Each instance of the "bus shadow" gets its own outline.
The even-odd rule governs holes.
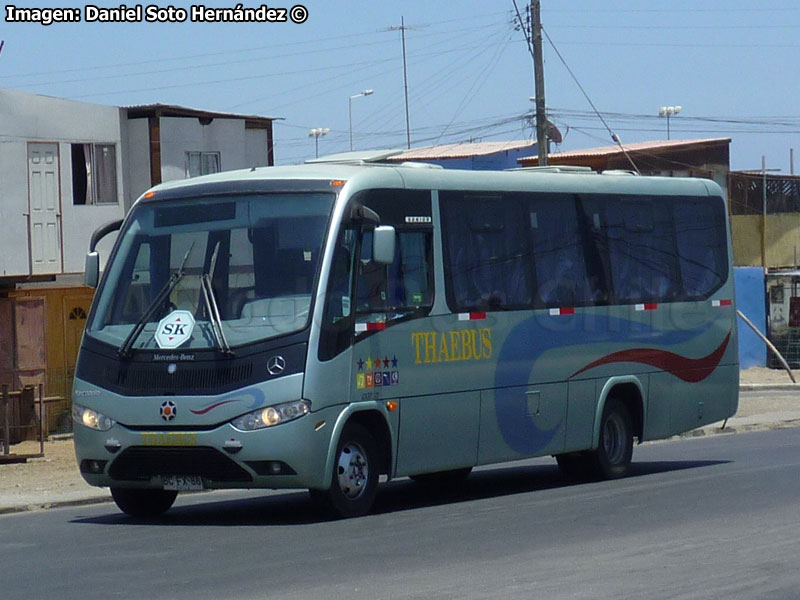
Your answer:
[[[462,483],[446,488],[422,485],[406,479],[385,484],[376,501],[373,513],[387,513],[430,506],[450,504],[577,486],[614,485],[614,482],[576,480],[564,476],[555,464],[549,465],[527,465],[482,469],[474,472]],[[729,461],[657,461],[632,463],[630,473],[625,479],[629,480],[648,475],[714,466]]]
[[[381,484],[371,515],[381,515],[427,507],[439,506],[575,486],[614,485],[615,482],[589,481],[574,481],[563,476],[556,465],[525,465],[495,468],[482,468],[474,472],[463,482],[445,487],[426,485],[404,478]],[[294,491],[286,493],[213,501],[214,494],[208,494],[209,501],[184,504],[179,503],[161,517],[150,519],[133,518],[121,513],[74,519],[73,523],[109,525],[210,526],[291,526],[330,522],[331,519],[321,514],[305,491]],[[628,480],[650,475],[716,466],[730,461],[657,461],[632,463]]]

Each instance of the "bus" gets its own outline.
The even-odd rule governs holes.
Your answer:
[[[388,161],[391,152],[336,155],[293,166],[257,168],[159,184],[139,198],[123,221],[95,231],[86,261],[86,283],[97,287],[76,366],[73,397],[76,455],[81,474],[90,485],[109,487],[119,509],[133,516],[156,516],[169,509],[180,491],[226,488],[301,488],[332,515],[352,518],[371,511],[379,481],[407,476],[427,485],[451,485],[468,476],[474,466],[552,455],[566,476],[591,479],[623,477],[629,470],[634,442],[665,438],[733,416],[738,406],[737,330],[726,201],[718,184],[704,179],[649,177],[566,168],[467,171]],[[96,241],[114,229],[120,231],[100,279]]]

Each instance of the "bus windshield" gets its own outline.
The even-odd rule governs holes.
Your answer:
[[[310,305],[329,217],[335,196],[329,193],[272,193],[145,202],[137,205],[120,239],[118,250],[98,295],[93,315],[86,329],[88,335],[128,351],[147,348],[205,349],[234,347],[301,330],[308,324]],[[192,325],[182,328],[176,340],[156,336],[158,323],[169,321],[171,315],[183,315]]]

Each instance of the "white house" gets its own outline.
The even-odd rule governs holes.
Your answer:
[[[93,290],[82,286],[84,259],[93,231],[101,225],[122,218],[139,195],[156,183],[214,172],[274,164],[272,117],[215,112],[162,104],[126,107],[107,106],[0,89],[0,382],[15,386],[43,382],[50,394],[69,396],[72,369]],[[115,236],[110,234],[98,247],[102,260],[107,259]]]
[[[51,279],[60,274],[82,272],[84,257],[92,231],[101,224],[122,217],[124,213],[122,174],[121,135],[122,111],[117,107],[96,105],[0,89],[0,282]]]
[[[9,90],[0,90],[0,285],[18,282],[53,279],[57,275],[80,273],[91,234],[97,226],[121,217],[142,192],[156,183],[213,172],[273,164],[272,118],[206,111],[171,105],[117,107],[92,104]]]

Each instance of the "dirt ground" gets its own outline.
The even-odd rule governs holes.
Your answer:
[[[68,439],[55,439],[45,442],[44,457],[29,459],[26,463],[12,464],[4,464],[0,461],[0,507],[31,502],[35,504],[42,490],[52,490],[63,498],[79,500],[83,497],[97,493],[97,489],[85,483],[79,473],[75,459],[73,441]],[[740,379],[742,383],[791,383],[786,371],[763,368],[755,368],[742,371]],[[785,396],[771,399],[771,405],[777,402],[781,405],[770,406],[768,410],[796,410],[798,402],[794,397]],[[35,454],[39,452],[39,442],[28,441],[11,446],[11,454]],[[740,405],[739,416],[747,416],[751,413],[759,413],[766,412],[763,406],[750,406]],[[794,370],[795,377],[800,383],[800,370]]]
[[[26,463],[4,464],[0,462],[0,507],[28,503],[35,504],[43,491],[54,491],[62,498],[79,500],[85,496],[93,494],[95,489],[88,485],[80,475],[75,458],[73,439],[58,439],[44,442],[44,457],[28,459]],[[40,449],[39,442],[27,441],[11,446],[9,453],[19,455],[39,454]]]
[[[766,384],[790,384],[792,382],[786,370],[782,369],[773,369],[762,367],[754,367],[740,371],[740,383],[745,384],[757,383]],[[793,369],[792,372],[795,378],[796,382],[800,383],[800,369]]]

